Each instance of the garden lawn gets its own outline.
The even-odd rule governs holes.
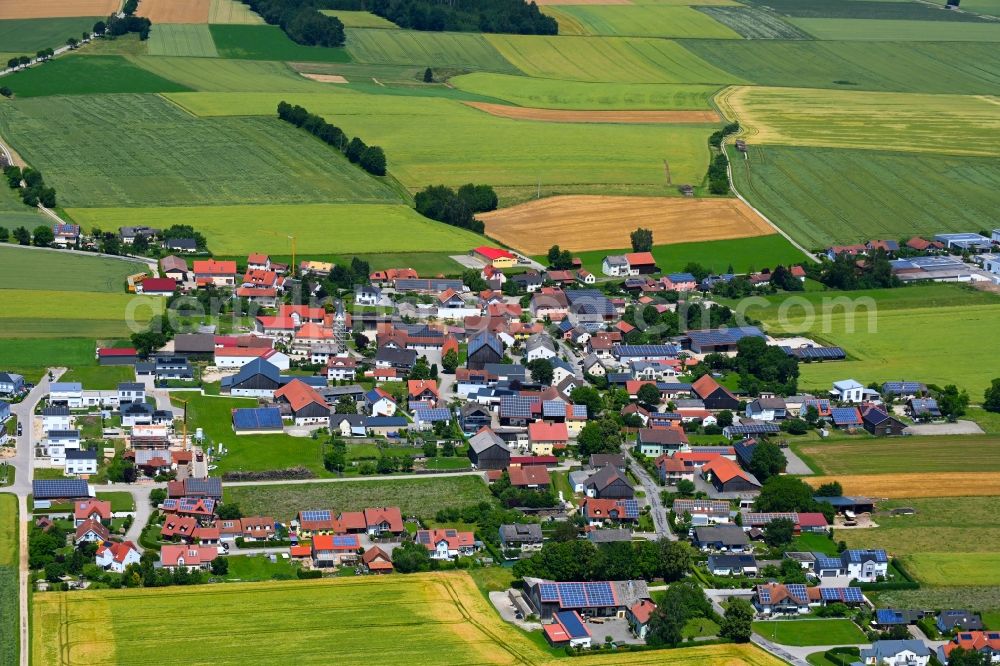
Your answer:
[[[80,298],[80,292],[68,291],[24,290],[2,290],[3,307],[0,311],[0,338],[54,337],[59,338],[70,336],[93,338],[125,337],[144,328],[151,317],[162,312],[164,299],[157,297],[139,296],[120,294],[90,293],[84,298]]]
[[[469,70],[482,70],[517,74],[518,70],[490,43],[484,35],[473,33],[431,32],[404,30],[392,30],[351,28],[347,31],[346,48],[353,61],[360,63],[406,65],[420,64],[434,68],[457,68]]]
[[[730,150],[735,187],[756,207],[799,242],[811,249],[861,242],[874,238],[899,238],[989,227],[1000,204],[1000,163],[998,159],[864,150],[751,145],[747,158]]]
[[[750,143],[881,150],[891,146],[892,150],[978,156],[1000,156],[1000,98],[935,94],[931,95],[764,87],[730,88],[716,99],[729,120],[739,120],[742,134]]]
[[[787,620],[759,621],[753,623],[753,631],[766,639],[782,645],[800,646],[865,643],[867,639],[862,631],[852,621],[845,619],[824,619],[822,620]]]
[[[48,47],[55,48],[65,45],[67,38],[72,37],[79,39],[83,31],[91,31],[96,21],[106,19],[106,17],[72,17],[64,18],[13,19],[0,20],[0,48],[6,53],[34,56],[37,51]],[[6,65],[6,60],[1,64]]]
[[[66,207],[139,206],[256,203],[363,202],[400,202],[400,196],[387,183],[368,175],[336,150],[305,132],[277,119],[273,108],[261,118],[196,118],[161,97],[150,95],[101,95],[18,100],[0,105],[0,132],[26,160],[45,174],[47,183],[56,188],[61,205]],[[52,126],[60,126],[61,132],[51,132]],[[128,125],[130,132],[119,131]]]
[[[111,502],[112,512],[126,512],[135,510],[135,503],[132,494],[126,491],[117,491],[115,492],[97,492],[96,495],[98,499]]]
[[[446,477],[363,477],[346,481],[258,486],[227,486],[224,492],[226,501],[238,504],[245,515],[271,515],[280,521],[291,520],[299,511],[315,508],[330,508],[336,512],[361,510],[367,507],[386,506],[398,506],[404,515],[431,519],[440,508],[463,508],[493,499],[485,483],[479,475]]]
[[[579,110],[655,110],[659,109],[694,110],[710,108],[710,99],[720,88],[716,85],[680,84],[626,84],[562,81],[492,73],[478,72],[451,78],[450,83],[461,90],[501,99],[524,107]]]
[[[904,438],[886,438],[857,440],[823,441],[813,444],[796,445],[796,449],[800,451],[819,467],[815,472],[826,475],[905,472],[968,471],[968,461],[975,460],[975,471],[1000,471],[1000,438],[983,436],[912,436]]]
[[[42,67],[33,67],[4,77],[4,85],[10,87],[19,98],[55,95],[80,95],[100,93],[149,93],[185,91],[191,89],[136,66],[121,56],[83,56],[74,54],[56,59]]]
[[[701,182],[709,157],[706,140],[714,128],[709,125],[639,125],[530,122],[494,117],[453,100],[396,96],[374,96],[348,91],[332,91],[326,94],[178,93],[168,97],[198,116],[272,115],[278,102],[285,98],[323,116],[349,134],[363,136],[367,142],[385,148],[390,173],[411,189],[419,189],[431,182],[457,186],[469,182],[487,182],[495,186],[531,187],[533,197],[539,185],[586,193],[598,184],[605,190],[625,188],[658,194],[676,194],[676,188],[665,186],[663,160],[668,159],[674,182]],[[238,118],[232,122],[253,122],[254,118]]]
[[[347,62],[349,58],[345,50],[340,48],[317,47],[300,45],[292,41],[278,26],[266,25],[231,25],[211,24],[209,28],[219,55],[224,58],[283,61]]]
[[[489,34],[485,37],[515,66],[529,76],[552,79],[620,83],[681,83],[716,84],[739,83],[741,78],[728,73],[720,66],[713,66],[676,42],[662,39],[647,38],[510,35]]]
[[[483,242],[483,237],[468,231],[424,218],[405,205],[329,204],[307,204],[303,205],[277,205],[174,207],[143,210],[142,215],[147,224],[164,228],[174,224],[191,224],[206,236],[210,248],[216,255],[245,255],[250,252],[286,253],[290,251],[288,235],[294,235],[299,250],[308,249],[310,259],[316,253],[427,252],[447,252],[462,254]],[[110,226],[125,224],[138,213],[135,209],[115,208],[111,209],[70,209],[70,215],[86,226],[103,221]],[[244,225],[250,225],[251,234]]]
[[[689,7],[662,5],[567,5],[557,7],[557,19],[566,14],[583,29],[584,34],[614,36],[684,38],[707,38],[738,39],[741,35],[710,17]]]
[[[147,265],[136,261],[114,259],[97,256],[88,256],[53,250],[39,250],[0,245],[0,290],[9,289],[38,290],[47,291],[52,290],[112,293],[121,295],[125,290],[127,276],[148,270]]]
[[[373,645],[383,663],[431,663],[448,666],[472,663],[490,665],[525,663],[547,666],[563,661],[546,651],[513,626],[503,622],[466,572],[405,576],[345,577],[319,580],[79,592],[38,595],[33,605],[33,654],[39,663],[57,663],[60,654],[73,663],[98,660],[107,664],[135,663],[134,654],[147,654],[163,642],[155,628],[160,617],[173,617],[172,631],[180,635],[199,634],[198,658],[214,664],[271,664],[281,649],[278,637],[293,632],[303,639],[295,653],[301,663],[328,662],[334,645],[338,664],[371,664]],[[778,666],[781,662],[752,645],[712,645],[671,650],[669,661],[679,666],[694,666],[708,663],[753,666]],[[644,666],[662,663],[664,652],[645,652],[597,655],[586,660],[595,666]],[[190,656],[166,650],[156,658],[163,666],[190,663]],[[202,614],[190,614],[192,603],[204,610]],[[211,628],[205,628],[204,613],[212,616]],[[273,637],[267,640],[246,640],[246,636]]]
[[[160,23],[152,25],[147,52],[152,56],[180,56],[219,57],[208,26],[204,24],[184,24]]]
[[[276,562],[272,562],[268,555],[238,555],[239,549],[232,549],[234,555],[227,557],[228,571],[224,579],[228,582],[232,581],[247,582],[278,580],[294,580],[299,567],[298,563],[283,559],[279,556]]]
[[[80,382],[88,390],[111,390],[116,389],[119,383],[135,381],[135,372],[133,366],[108,366],[93,365],[89,366],[73,366],[59,380],[65,382]]]
[[[996,94],[1000,87],[1000,50],[990,43],[962,42],[939,43],[927,42],[899,42],[758,40],[685,40],[682,45],[693,54],[737,77],[768,86],[932,93],[979,93]]]

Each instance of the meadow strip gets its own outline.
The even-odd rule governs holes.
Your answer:
[[[966,468],[969,460],[976,460],[976,471],[1000,471],[1000,438],[973,436],[962,437],[930,436],[926,437],[913,436],[903,438],[861,439],[854,441],[832,441],[800,446],[801,451],[820,466],[818,471],[827,475],[846,474],[861,474],[869,472],[928,472],[959,471]]]
[[[525,120],[549,122],[598,123],[650,124],[671,123],[718,123],[721,119],[715,111],[574,111],[520,107],[480,102],[465,102],[467,105],[495,116],[518,120]]]

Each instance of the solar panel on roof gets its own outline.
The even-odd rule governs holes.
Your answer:
[[[588,600],[588,605],[592,607],[607,607],[615,605],[615,600],[612,588],[610,582],[594,582],[585,584],[585,590]]]
[[[328,510],[310,510],[302,512],[301,513],[303,521],[327,521],[331,519],[331,512]]]
[[[510,395],[506,395],[501,397],[501,412],[505,417],[522,418],[530,417],[532,405],[539,399],[522,396]]]
[[[33,495],[35,499],[62,498],[89,497],[89,492],[87,482],[83,480],[75,479],[50,479],[46,480],[33,480]]]
[[[333,536],[333,545],[336,547],[350,547],[354,546],[358,544],[356,537],[350,536]]]
[[[625,518],[637,519],[639,515],[638,501],[634,499],[627,499],[623,501],[625,512]]]
[[[543,583],[539,585],[539,594],[542,602],[551,602],[558,601],[559,596],[558,593],[558,585],[551,583]]]
[[[849,603],[859,603],[863,602],[863,595],[861,589],[856,587],[843,588],[845,589],[844,600]]]
[[[856,408],[835,407],[831,411],[834,421],[838,423],[852,423],[859,422],[858,414]]]
[[[846,358],[846,352],[840,347],[806,347],[797,349],[791,350],[791,354],[801,359],[818,360],[838,360]]]
[[[560,612],[556,614],[559,621],[565,629],[571,638],[582,638],[590,635],[588,631],[574,612]]]
[[[547,400],[542,402],[542,410],[543,416],[548,417],[565,416],[566,412],[566,403],[560,400]]]
[[[771,603],[771,599],[770,590],[766,588],[758,588],[758,596],[761,603],[767,604]]]
[[[820,588],[821,599],[825,601],[840,600],[841,596],[837,588]]]
[[[426,545],[430,543],[430,536],[429,532],[423,531],[417,532],[417,542],[422,543],[420,544]]]
[[[803,584],[788,584],[787,588],[790,594],[797,599],[802,600],[807,599],[808,595],[807,590],[807,586]]]

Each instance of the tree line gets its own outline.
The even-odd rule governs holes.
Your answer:
[[[243,0],[252,10],[261,15],[268,24],[279,26],[291,40],[299,44],[310,46],[337,47],[343,45],[345,40],[344,25],[339,19],[321,14],[318,9],[330,7],[330,3],[318,2],[314,0]]]
[[[319,115],[313,114],[303,107],[282,101],[278,105],[277,110],[279,118],[309,132],[324,142],[341,150],[351,163],[357,164],[372,175],[383,176],[387,173],[386,159],[383,149],[378,146],[368,146],[360,137],[354,137],[348,140],[347,135],[339,128],[329,123]]]
[[[460,187],[457,191],[443,185],[429,186],[415,195],[415,205],[417,212],[426,217],[454,226],[471,230],[481,234],[486,226],[473,216],[477,213],[495,210],[498,204],[498,197],[490,185],[475,185],[470,183]]]
[[[20,196],[25,205],[35,207],[40,203],[47,208],[53,208],[56,204],[56,190],[45,185],[44,179],[40,171],[29,167],[21,168],[14,165],[4,167],[3,171],[9,186],[13,189],[20,189]]]
[[[521,0],[452,0],[445,4],[438,0],[329,0],[326,4],[330,9],[365,10],[387,19],[404,28],[427,31],[450,31],[552,35],[558,34],[558,22],[553,18],[542,14],[535,2],[525,2]]]

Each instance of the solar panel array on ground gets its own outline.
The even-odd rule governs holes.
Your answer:
[[[241,430],[281,430],[283,427],[280,410],[277,408],[237,408],[232,411],[234,427]]]

